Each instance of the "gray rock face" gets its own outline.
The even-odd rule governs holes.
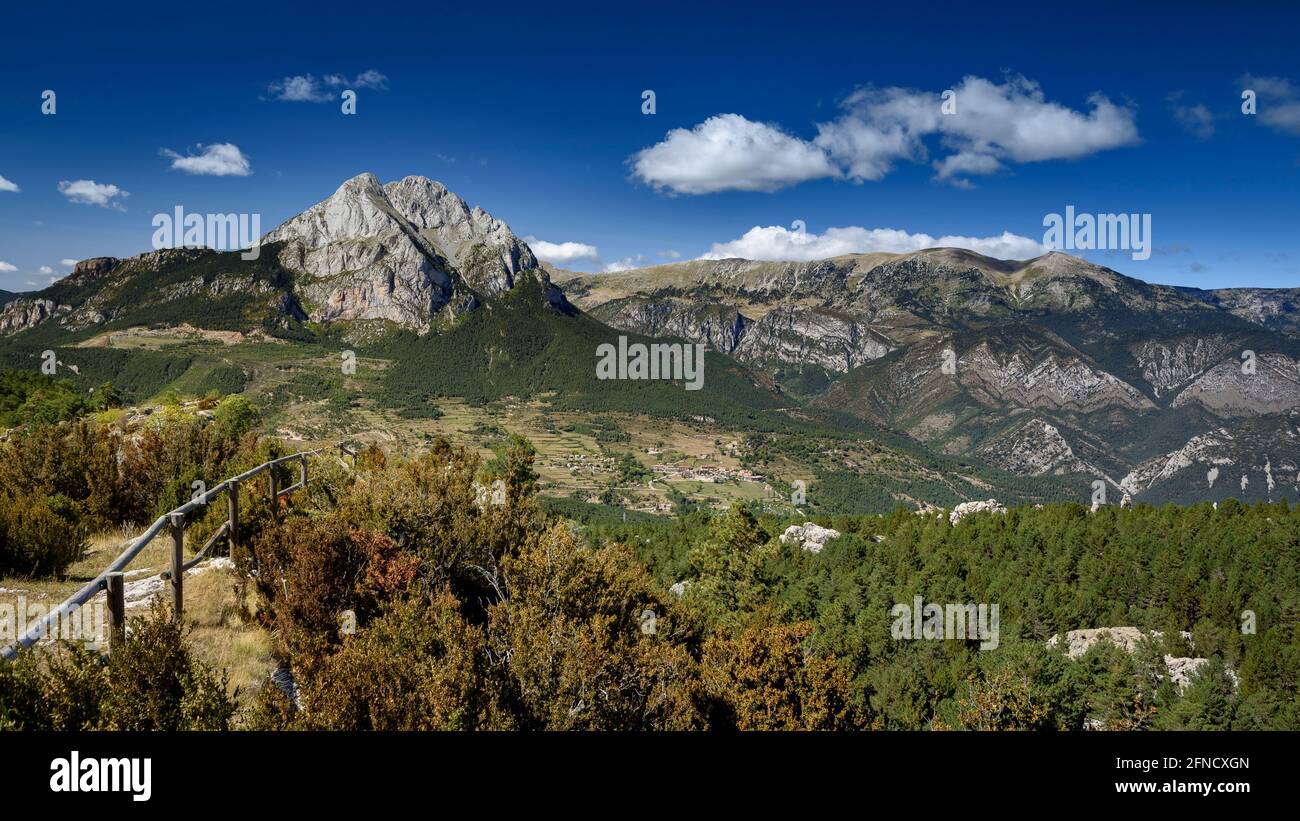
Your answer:
[[[807,522],[802,525],[791,525],[782,533],[779,539],[782,543],[793,543],[798,545],[804,550],[817,554],[823,550],[827,542],[841,536],[839,532],[833,529],[822,527],[811,522]]]
[[[1187,289],[1191,293],[1220,308],[1251,323],[1275,330],[1300,332],[1300,289],[1229,288],[1206,291]]]
[[[816,365],[834,373],[842,373],[865,362],[879,358],[892,350],[888,342],[863,324],[843,314],[821,308],[792,305],[778,305],[755,320],[728,305],[671,298],[652,299],[636,297],[608,302],[595,308],[593,315],[618,328],[653,337],[672,336],[708,345],[749,364],[764,365],[791,363]]]
[[[36,326],[52,318],[57,318],[66,322],[75,309],[72,305],[63,304],[56,298],[41,295],[44,291],[32,296],[17,296],[0,308],[0,334],[11,334]],[[98,257],[77,262],[71,274],[59,281],[61,286],[81,287],[100,281],[113,271],[120,261],[111,257]]]
[[[735,351],[737,358],[747,362],[783,362],[818,365],[832,372],[845,372],[858,365],[885,355],[892,347],[859,323],[846,316],[821,309],[782,306],[770,311],[747,328]]]
[[[1159,639],[1163,634],[1159,631],[1145,631],[1133,626],[1119,626],[1106,628],[1086,629],[1070,631],[1065,634],[1064,649],[1069,659],[1078,660],[1097,644],[1107,642],[1130,654],[1134,653],[1142,641],[1148,639]],[[1198,657],[1178,657],[1166,654],[1163,658],[1166,676],[1179,691],[1185,690],[1199,671],[1210,660]],[[1057,647],[1062,641],[1060,634],[1051,637],[1047,642],[1048,647]],[[1235,671],[1227,670],[1228,677],[1235,687],[1238,680]],[[1189,642],[1193,639],[1191,632],[1183,631],[1181,637]]]
[[[0,333],[8,334],[34,327],[51,318],[68,312],[71,307],[58,304],[46,298],[17,297],[0,308]]]
[[[97,257],[77,262],[70,277],[82,281],[88,281],[100,278],[109,273],[120,260],[110,257]]]
[[[411,176],[384,186],[383,190],[399,216],[418,229],[422,237],[430,241],[442,255],[453,263],[472,288],[491,298],[514,287],[516,274],[526,270],[540,270],[539,263],[528,246],[511,232],[505,224],[478,207],[470,209],[462,199],[437,182],[423,177]]]
[[[1213,470],[1213,477],[1217,479],[1220,468],[1233,465],[1238,455],[1234,453],[1236,443],[1232,434],[1223,428],[1194,436],[1184,445],[1171,452],[1140,463],[1120,481],[1121,488],[1130,494],[1138,494],[1162,482],[1169,480],[1181,472],[1195,465],[1201,465],[1208,475]],[[1207,478],[1207,485],[1212,486],[1213,480]]]
[[[1065,636],[1065,652],[1070,659],[1078,659],[1088,652],[1092,647],[1102,642],[1108,642],[1129,653],[1134,652],[1141,641],[1149,637],[1160,637],[1161,633],[1157,631],[1145,632],[1134,626],[1120,626],[1116,627],[1075,630],[1067,632]],[[1053,635],[1047,642],[1048,647],[1056,647],[1061,641],[1060,635]],[[1192,634],[1184,632],[1183,637],[1190,640]]]
[[[679,337],[689,341],[702,343],[725,353],[734,354],[753,322],[735,310],[726,306],[704,304],[684,305],[669,301],[655,301],[637,298],[632,298],[608,303],[593,311],[593,315],[615,327],[653,337]]]
[[[1300,361],[1281,353],[1259,353],[1255,360],[1254,373],[1248,372],[1241,360],[1233,357],[1214,366],[1184,389],[1172,402],[1176,408],[1196,403],[1222,416],[1235,417],[1287,412],[1300,407]]]
[[[1233,354],[1233,341],[1223,334],[1213,334],[1205,336],[1180,338],[1172,340],[1156,340],[1144,341],[1133,346],[1132,354],[1142,369],[1142,376],[1158,395],[1169,392],[1199,377],[1221,360]]]
[[[1093,367],[1079,358],[1063,359],[1052,353],[1037,362],[1026,358],[1017,351],[1008,356],[998,354],[989,344],[983,344],[960,357],[957,372],[962,384],[977,395],[984,393],[991,404],[1012,403],[1018,406],[1051,409],[1065,408],[1085,412],[1116,406],[1132,409],[1155,408],[1154,404],[1137,389],[1111,374]]]
[[[1038,476],[1046,474],[1101,473],[1096,469],[1077,456],[1058,428],[1041,419],[1034,418],[1007,435],[993,441],[981,448],[980,453],[992,463],[1010,472],[1026,476]]]
[[[284,243],[278,259],[285,268],[299,274],[299,290],[309,316],[315,321],[383,319],[423,332],[429,329],[435,316],[458,296],[449,261],[408,222],[398,215],[375,175],[366,173],[345,182],[331,197],[297,216],[263,237],[262,244]],[[463,294],[462,306],[473,298],[470,294]]]
[[[967,516],[975,513],[986,512],[1003,514],[1007,513],[1007,508],[994,499],[990,499],[983,501],[973,501],[961,503],[955,506],[949,514],[949,522],[954,525]]]
[[[268,233],[261,244],[284,243],[278,256],[282,266],[298,275],[298,290],[309,316],[316,321],[367,319],[388,320],[423,333],[439,321],[478,307],[482,298],[496,296],[514,287],[518,275],[527,273],[540,279],[550,298],[556,294],[530,249],[503,224],[479,208],[471,210],[466,203],[439,183],[422,177],[409,177],[383,186],[373,174],[365,173],[346,181],[332,196]]]

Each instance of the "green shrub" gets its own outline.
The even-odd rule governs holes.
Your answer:
[[[65,641],[54,648],[23,652],[13,663],[0,662],[0,730],[227,730],[235,711],[235,703],[226,691],[226,679],[192,657],[183,628],[172,621],[170,611],[157,599],[147,614],[130,620],[128,640],[110,655],[106,664],[100,654]]]
[[[234,701],[227,695],[225,674],[220,676],[190,654],[183,628],[172,620],[170,611],[156,598],[148,614],[131,620],[128,640],[110,655],[107,671],[109,685],[103,711],[103,728],[121,730],[227,730],[235,711]]]
[[[0,495],[0,575],[12,575],[28,577],[62,576],[70,564],[80,558],[86,547],[85,529],[69,519],[66,504],[59,505],[60,500],[28,496],[12,498]],[[64,507],[64,516],[54,511],[50,503]]]

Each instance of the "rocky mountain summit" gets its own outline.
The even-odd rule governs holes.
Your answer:
[[[333,195],[265,235],[262,246],[278,246],[278,262],[295,275],[305,312],[314,321],[381,319],[424,333],[434,324],[477,308],[483,300],[511,290],[522,275],[539,279],[548,298],[559,305],[564,299],[527,245],[504,224],[480,208],[472,208],[439,182],[415,175],[384,185],[372,174],[366,172],[345,182]]]
[[[160,249],[123,260],[107,257],[79,261],[70,275],[41,291],[18,295],[0,307],[0,334],[18,333],[53,320],[69,331],[128,321],[151,308],[149,320],[202,322],[204,302],[240,303],[234,325],[278,324],[300,318],[322,323],[356,320],[384,320],[423,334],[515,288],[522,280],[536,281],[547,304],[570,311],[569,306],[529,248],[504,223],[465,201],[434,180],[413,176],[384,185],[372,174],[363,173],[343,183],[330,197],[289,220],[260,239],[262,254],[255,262],[205,248]]]

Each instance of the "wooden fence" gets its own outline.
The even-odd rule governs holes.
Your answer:
[[[318,448],[267,461],[239,475],[226,480],[185,504],[161,516],[142,534],[132,541],[122,553],[101,573],[43,618],[35,623],[14,644],[0,650],[0,656],[12,661],[21,649],[27,648],[41,640],[52,624],[66,620],[70,614],[90,601],[102,590],[107,592],[108,629],[110,648],[125,638],[125,584],[123,571],[154,538],[165,532],[171,537],[171,569],[160,575],[170,584],[174,617],[179,620],[183,611],[183,585],[185,572],[199,563],[217,543],[224,539],[232,548],[240,543],[239,506],[241,485],[254,479],[261,473],[267,473],[267,494],[272,503],[273,517],[278,510],[279,499],[306,487],[308,480],[308,458],[326,449]],[[189,514],[204,510],[209,502],[219,498],[223,492],[227,494],[228,518],[189,561],[184,560],[184,531]],[[299,461],[299,481],[279,489],[274,466]],[[341,450],[355,459],[355,452],[340,445]]]

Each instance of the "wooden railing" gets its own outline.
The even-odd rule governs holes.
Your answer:
[[[27,648],[40,641],[50,627],[89,602],[102,590],[107,591],[109,647],[125,638],[125,584],[123,571],[154,538],[166,530],[172,537],[171,569],[160,575],[169,582],[173,605],[173,617],[179,620],[183,611],[183,584],[185,572],[203,560],[211,549],[224,538],[232,548],[239,544],[239,504],[241,483],[249,481],[266,471],[268,497],[272,503],[272,516],[276,515],[279,499],[306,487],[308,480],[307,458],[326,449],[318,448],[267,461],[239,475],[226,480],[185,504],[159,517],[146,531],[131,542],[104,571],[34,624],[14,644],[0,650],[0,656],[12,661],[21,649]],[[223,493],[228,493],[228,517],[191,560],[184,560],[184,532],[187,516],[202,509]],[[277,487],[277,478],[273,467],[297,460],[300,464],[299,481],[282,489]]]

